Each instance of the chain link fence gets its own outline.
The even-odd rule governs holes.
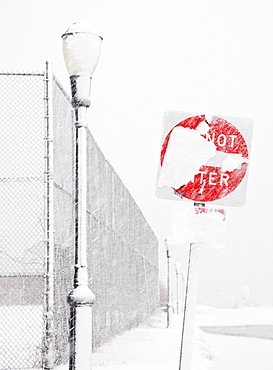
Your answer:
[[[0,74],[0,198],[1,202],[0,213],[0,310],[1,314],[0,327],[0,369],[21,369],[41,366],[43,322],[44,260],[44,117],[44,75],[14,74]]]
[[[89,285],[96,296],[96,301],[93,307],[94,345],[96,347],[115,334],[135,326],[149,316],[158,304],[158,269],[157,240],[134,200],[112,167],[105,159],[90,132],[88,138],[88,148],[89,170],[88,177],[89,181],[88,202],[88,265],[90,269],[89,276]]]
[[[74,218],[73,173],[74,143],[73,113],[69,99],[56,79],[48,71],[44,73],[24,74],[0,73],[0,160],[0,189],[1,193],[0,222],[0,310],[1,314],[0,329],[0,369],[27,369],[54,366],[67,363],[69,358],[69,308],[67,297],[73,287],[74,261]],[[158,242],[134,200],[112,167],[106,160],[90,132],[88,132],[88,254],[89,286],[97,297],[93,307],[93,341],[94,349],[117,333],[135,326],[149,316],[158,304]]]

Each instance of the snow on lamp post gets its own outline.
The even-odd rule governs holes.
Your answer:
[[[170,310],[171,306],[170,299],[170,257],[171,259],[170,247],[168,239],[165,239],[164,241],[166,250],[167,264],[167,328],[169,328],[170,324]]]
[[[87,192],[87,109],[90,105],[90,91],[92,75],[95,69],[99,59],[102,39],[94,30],[93,26],[88,22],[75,22],[62,36],[64,60],[70,77],[72,96],[72,104],[75,114],[75,129],[76,141],[74,170],[75,180],[75,245],[74,285],[72,291],[69,295],[70,311],[70,351],[69,370],[91,370],[92,345],[92,306],[96,298],[88,286],[87,257],[87,216],[86,212]]]

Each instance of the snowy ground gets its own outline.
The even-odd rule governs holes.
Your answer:
[[[247,308],[227,310],[198,306],[195,323],[199,326],[208,328],[221,327],[223,331],[237,327],[237,333],[228,335],[219,334],[212,334],[197,327],[195,333],[194,348],[192,370],[273,370],[273,308]],[[179,365],[182,321],[182,316],[173,315],[172,323],[170,328],[166,329],[166,313],[158,311],[156,315],[148,322],[117,337],[103,346],[93,354],[93,370],[109,369],[116,370],[179,370]],[[239,329],[255,327],[255,338],[247,337],[243,334],[238,333]],[[265,326],[267,330],[267,337],[271,336],[271,340],[263,339]],[[64,366],[55,370],[68,370]]]
[[[210,348],[214,356],[211,369],[218,370],[261,370],[272,370],[273,366],[273,308],[264,308],[248,307],[230,310],[226,309],[216,309],[205,307],[199,307],[197,311],[196,322],[200,327],[205,329],[204,335],[206,344],[206,348]],[[209,334],[213,332],[219,334]]]
[[[236,309],[219,309],[203,306],[197,306],[196,322],[192,368],[183,370],[273,370],[273,308],[262,308],[248,307]],[[116,337],[98,349],[93,355],[93,370],[179,370],[179,363],[182,327],[182,315],[172,315],[171,326],[166,329],[166,313],[158,309],[155,315],[139,327],[135,328]],[[9,351],[12,355],[15,367],[19,364],[23,349],[30,348],[32,354],[36,352],[32,348],[40,348],[40,335],[36,336],[32,331],[33,319],[42,323],[42,312],[40,307],[25,307],[22,313],[22,308],[15,307],[7,312],[11,315],[8,320],[6,311],[2,326],[7,332],[0,332],[1,351]],[[1,338],[8,338],[9,330],[12,334],[11,326],[12,322],[16,326],[17,330],[16,336],[21,336],[19,329],[28,332],[29,343],[22,343],[22,349],[17,341],[10,340],[17,345],[10,348],[11,344],[5,343]],[[25,326],[19,325],[23,315],[25,321],[27,316],[29,325]],[[55,370],[68,370],[68,366],[58,366]],[[36,358],[31,358],[29,364],[33,364]],[[3,363],[0,368],[7,368]]]

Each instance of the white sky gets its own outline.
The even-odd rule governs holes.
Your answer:
[[[235,278],[243,284],[252,284],[257,291],[262,291],[273,299],[273,276],[272,193],[273,177],[272,172],[273,90],[273,4],[271,0],[70,0],[63,1],[48,0],[10,0],[1,4],[0,21],[0,39],[1,49],[0,70],[43,70],[45,61],[52,61],[55,74],[68,92],[69,81],[62,57],[61,36],[74,21],[84,19],[93,21],[104,39],[101,57],[93,78],[92,97],[92,106],[90,110],[90,129],[104,153],[131,192],[161,242],[161,256],[164,263],[163,239],[170,234],[171,201],[157,199],[154,195],[163,115],[166,110],[174,110],[250,117],[254,122],[254,130],[247,199],[246,205],[242,208],[227,208],[227,217],[225,259],[232,261],[232,268],[244,271]],[[232,275],[231,268],[227,263],[225,272]]]

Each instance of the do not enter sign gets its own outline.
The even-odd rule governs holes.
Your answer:
[[[185,199],[200,203],[211,202],[225,205],[240,206],[244,204],[246,192],[246,176],[249,163],[249,155],[253,124],[251,120],[244,118],[235,118],[219,116],[193,115],[181,112],[167,112],[164,117],[164,124],[156,193],[158,197],[168,199]]]

